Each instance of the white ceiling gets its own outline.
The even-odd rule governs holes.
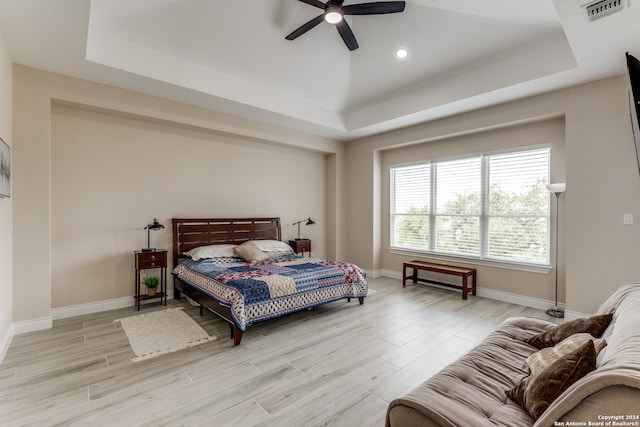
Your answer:
[[[284,40],[286,35],[323,11],[295,0],[0,0],[0,31],[15,63],[133,90],[341,140],[349,140],[425,121],[619,74],[625,73],[624,51],[640,56],[640,2],[625,0],[623,11],[590,23],[579,0],[408,0],[403,14],[346,17],[361,47],[350,53],[333,26],[324,22],[294,41]],[[397,60],[393,53],[401,46],[409,50],[408,59]],[[346,0],[345,4],[361,3],[367,0]]]

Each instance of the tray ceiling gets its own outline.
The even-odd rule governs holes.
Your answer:
[[[560,0],[409,0],[403,13],[384,15],[347,17],[361,48],[350,53],[331,24],[323,23],[292,42],[283,38],[294,29],[320,13],[319,9],[295,0],[245,0],[223,1],[197,0],[16,0],[0,2],[0,30],[15,62],[34,67],[168,98],[341,140],[352,139],[593,80],[624,73],[624,51],[640,54],[640,33],[638,4],[627,3],[621,12],[590,23],[579,2]],[[399,47],[409,50],[409,56],[401,61],[394,54]],[[345,5],[364,2],[346,0]]]

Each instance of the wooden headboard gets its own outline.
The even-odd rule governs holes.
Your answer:
[[[195,247],[218,244],[240,244],[249,240],[281,240],[280,217],[273,218],[172,218],[173,240],[173,265],[177,267],[179,257]]]

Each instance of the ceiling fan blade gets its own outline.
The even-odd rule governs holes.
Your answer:
[[[318,25],[324,21],[324,14],[322,14],[317,17],[309,21],[301,26],[285,37],[288,40],[293,40],[297,38],[313,28]]]
[[[325,4],[321,2],[318,0],[298,0],[309,5],[314,6],[321,9],[325,9]]]
[[[350,51],[356,50],[359,47],[353,32],[347,22],[343,18],[343,20],[336,24],[335,25],[344,42]]]
[[[343,6],[342,9],[343,14],[348,15],[361,15],[384,14],[404,12],[405,6],[405,1],[389,1],[385,2],[377,2],[365,3]]]

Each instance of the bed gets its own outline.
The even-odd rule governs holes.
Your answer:
[[[205,307],[228,322],[234,345],[239,345],[244,331],[252,324],[331,302],[344,299],[349,302],[356,297],[362,305],[368,290],[364,272],[354,264],[305,257],[295,254],[287,244],[281,241],[280,218],[172,218],[174,298],[179,299],[183,294],[200,307],[201,315]]]

